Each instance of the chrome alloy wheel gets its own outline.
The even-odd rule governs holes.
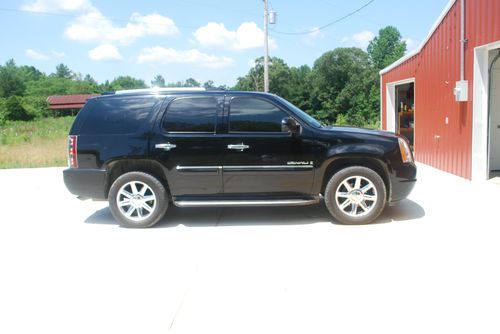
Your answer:
[[[335,196],[336,203],[340,210],[350,217],[354,217],[356,218],[365,216],[373,210],[378,199],[377,191],[374,184],[367,178],[360,176],[350,176],[341,182],[336,191]]]
[[[147,219],[154,211],[156,207],[157,201],[155,194],[147,184],[137,181],[131,181],[122,186],[118,192],[116,199],[117,205],[121,214],[132,221],[141,222]]]

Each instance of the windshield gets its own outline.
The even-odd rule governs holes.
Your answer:
[[[288,101],[280,97],[278,97],[283,104],[284,104],[294,112],[299,118],[315,128],[319,128],[323,125],[322,124],[314,118],[294,105]]]

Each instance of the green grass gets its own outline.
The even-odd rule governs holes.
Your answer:
[[[74,120],[74,117],[62,117],[60,118],[48,118],[25,122],[21,121],[10,122],[0,127],[0,168],[18,168],[35,167],[66,166],[66,141],[69,130]]]

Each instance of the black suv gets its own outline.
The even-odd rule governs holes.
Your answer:
[[[348,224],[370,223],[377,218],[387,203],[394,203],[407,197],[416,182],[416,168],[408,142],[403,138],[387,132],[341,127],[325,126],[287,101],[275,95],[255,92],[217,91],[171,89],[155,90],[124,91],[91,99],[79,113],[71,129],[68,140],[69,168],[64,171],[64,181],[70,192],[83,198],[108,200],[113,216],[124,227],[150,227],[162,218],[171,204],[180,207],[239,206],[279,206],[316,204],[323,197],[328,210],[337,221]]]

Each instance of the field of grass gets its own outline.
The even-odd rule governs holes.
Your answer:
[[[66,142],[69,129],[74,120],[74,117],[62,117],[60,118],[47,118],[28,122],[20,121],[10,122],[0,127],[0,168],[23,168],[36,167],[65,166],[67,162]]]

